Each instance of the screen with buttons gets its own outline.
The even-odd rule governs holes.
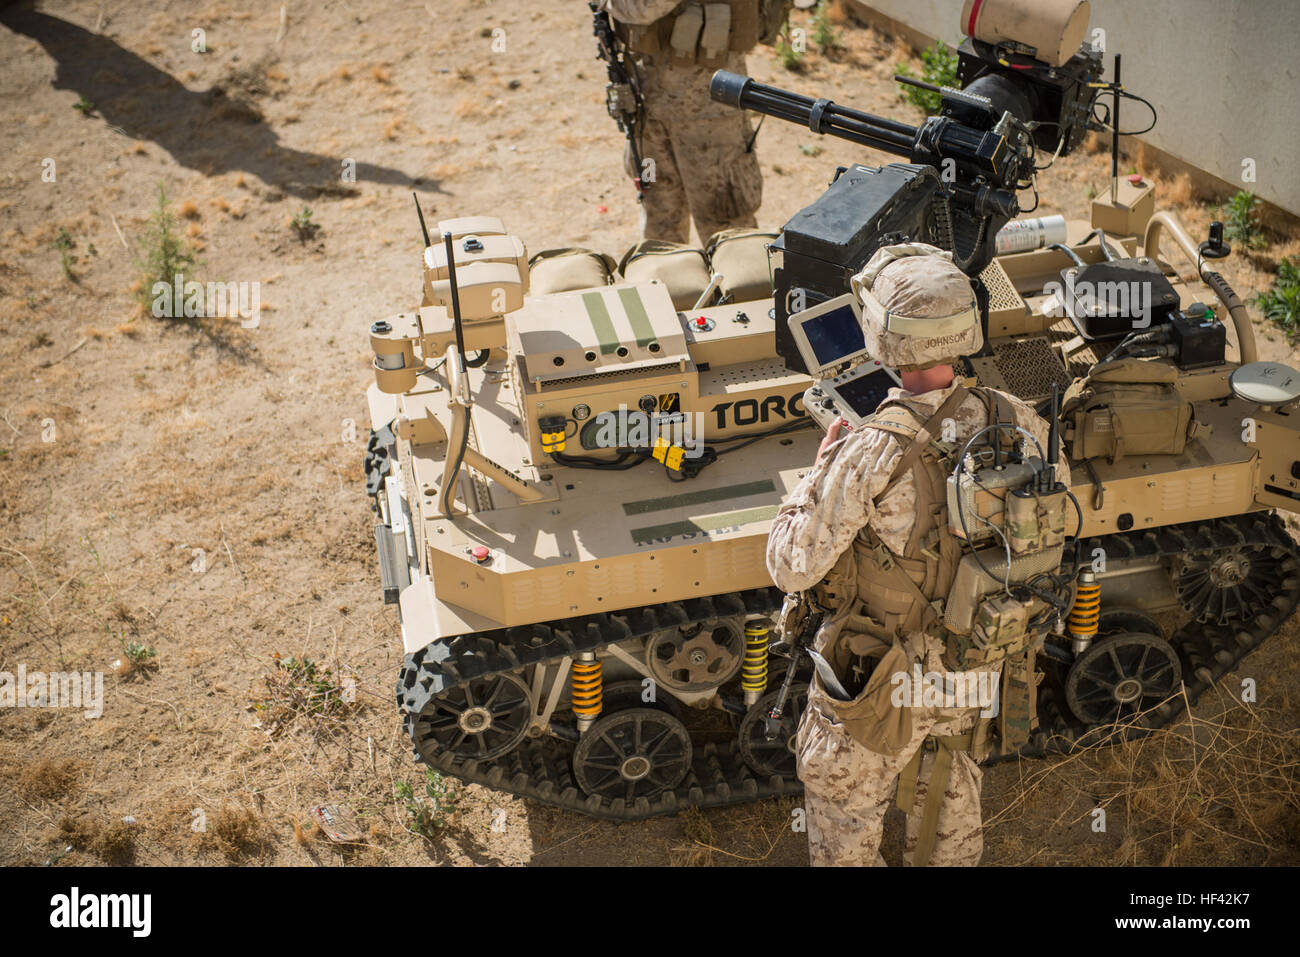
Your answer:
[[[889,389],[898,383],[882,368],[877,371],[834,383],[835,396],[858,417],[865,417],[871,415],[885,398]]]

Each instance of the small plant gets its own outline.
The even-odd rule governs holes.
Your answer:
[[[800,45],[796,45],[784,31],[776,40],[775,48],[783,67],[787,70],[793,72],[801,72],[805,66],[804,60],[805,52]]]
[[[1224,208],[1226,216],[1225,231],[1226,236],[1230,241],[1239,243],[1248,249],[1261,249],[1267,245],[1267,240],[1258,222],[1258,209],[1260,201],[1255,193],[1247,191],[1238,191],[1231,198]]]
[[[826,53],[842,47],[839,38],[831,22],[829,10],[830,4],[829,0],[820,0],[813,15],[813,37],[819,49]]]
[[[304,243],[314,237],[321,227],[312,221],[313,210],[305,206],[290,220],[290,226],[300,241]]]
[[[140,667],[156,658],[156,649],[138,642],[128,642],[123,650],[127,658],[133,665]]]
[[[1281,260],[1273,288],[1257,297],[1256,303],[1265,318],[1281,327],[1291,334],[1300,330],[1300,266],[1287,257]]]
[[[1091,184],[1088,184],[1085,190],[1085,195],[1087,199],[1091,200],[1095,199],[1097,195],[1097,191],[1095,186]]]
[[[922,64],[921,79],[936,86],[957,86],[957,70],[959,61],[957,55],[941,41],[937,41],[932,47],[922,52],[920,57]],[[941,110],[941,98],[940,94],[909,85],[900,83],[900,94],[903,99],[921,108],[929,115],[936,115]],[[906,76],[913,76],[910,65],[902,64],[897,71]]]
[[[94,104],[88,100],[83,95],[72,107],[80,112],[84,116],[90,116],[95,110]]]
[[[146,228],[142,252],[136,259],[139,287],[137,295],[144,309],[150,312],[154,299],[153,288],[158,282],[172,287],[176,276],[198,264],[193,250],[179,234],[177,221],[169,207],[164,187],[160,183],[157,205]]]
[[[56,238],[53,244],[54,248],[60,251],[62,268],[66,278],[73,282],[77,282],[78,278],[74,273],[72,267],[76,260],[72,252],[75,243],[65,227],[60,227]]]
[[[328,668],[322,669],[311,659],[292,657],[282,659],[278,654],[274,656],[274,671],[265,678],[267,696],[253,704],[254,710],[264,714],[263,725],[273,735],[301,717],[317,722],[336,719],[350,714],[355,706]]]
[[[424,796],[417,796],[411,784],[405,781],[396,782],[395,794],[402,803],[407,815],[407,827],[413,832],[428,839],[434,838],[449,822],[448,816],[456,811],[456,806],[447,783],[440,773],[430,768],[425,768]]]
[[[119,677],[124,678],[157,670],[156,650],[152,647],[139,642],[123,642],[123,658],[119,661],[114,663],[114,668]]]
[[[819,155],[823,152],[822,147],[816,144],[800,144],[799,148],[802,154],[811,157],[815,157]]]

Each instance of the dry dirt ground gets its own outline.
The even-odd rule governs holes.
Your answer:
[[[806,861],[806,838],[789,826],[794,802],[763,804],[615,827],[455,782],[431,840],[413,833],[397,785],[424,786],[399,730],[390,692],[401,660],[397,614],[383,605],[362,477],[368,323],[417,302],[419,241],[410,192],[419,193],[428,218],[496,214],[533,250],[580,243],[618,254],[636,239],[637,208],[620,166],[621,143],[603,107],[604,68],[594,60],[587,5],[571,0],[286,3],[157,2],[23,2],[0,9],[0,125],[5,145],[0,194],[0,413],[0,670],[105,672],[105,712],[97,721],[63,710],[0,710],[0,863],[493,863],[798,864]],[[987,863],[1300,861],[1295,786],[1298,630],[1293,622],[1223,684],[1228,704],[1203,703],[1198,734],[1062,763],[1012,762],[986,772]],[[262,323],[157,321],[136,307],[134,264],[161,184],[201,262],[196,278],[261,282]],[[787,72],[767,47],[749,58],[754,76],[916,122],[920,112],[900,102],[889,75],[908,52],[867,30],[841,23],[842,51],[809,50],[802,72]],[[760,223],[775,227],[818,194],[839,162],[888,159],[769,120],[758,139],[766,186]],[[1047,175],[1044,209],[1083,216],[1089,188],[1105,188],[1105,156],[1083,150]],[[275,660],[309,659],[356,695],[338,714],[306,713],[292,697],[302,686]],[[312,828],[309,807],[345,803],[358,817],[361,841],[341,848]],[[1243,296],[1266,286],[1270,261],[1300,245],[1285,235],[1256,263],[1235,256],[1226,270]],[[1200,234],[1214,211],[1175,180],[1161,189]],[[1252,711],[1230,701],[1242,676],[1258,680],[1260,702]],[[320,232],[300,241],[288,224],[307,206]],[[1215,731],[1242,739],[1214,764]],[[1295,357],[1283,338],[1267,342],[1268,357]],[[893,815],[886,855],[898,860],[898,822]],[[1111,812],[1105,833],[1092,830],[1097,805]],[[128,645],[155,651],[132,668]],[[339,178],[347,159],[355,161],[356,183]]]

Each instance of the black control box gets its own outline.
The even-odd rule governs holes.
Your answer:
[[[1177,366],[1182,369],[1191,369],[1221,364],[1225,361],[1226,349],[1226,327],[1204,304],[1194,304],[1185,311],[1176,313],[1170,319],[1171,342],[1177,347]]]
[[[1117,259],[1065,269],[1061,272],[1066,312],[1080,335],[1086,340],[1121,338],[1130,333],[1157,328],[1165,324],[1178,308],[1179,297],[1156,263],[1134,259]]]
[[[816,201],[793,216],[773,245],[776,349],[791,371],[808,371],[788,328],[788,316],[850,291],[850,280],[881,246],[904,241],[932,242],[929,209],[941,185],[937,172],[929,166],[897,163],[877,168],[855,165],[844,170]]]

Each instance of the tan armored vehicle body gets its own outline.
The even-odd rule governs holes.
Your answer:
[[[660,282],[623,283],[543,295],[524,295],[529,276],[521,245],[497,221],[479,220],[472,235],[451,221],[460,276],[475,279],[472,253],[459,265],[465,236],[506,251],[486,282],[508,285],[462,294],[465,349],[491,351],[484,365],[459,373],[449,309],[437,303],[446,261],[435,244],[425,251],[425,306],[372,331],[377,381],[367,395],[375,430],[390,427],[377,494],[386,589],[399,601],[407,663],[400,694],[420,757],[452,773],[605,816],[632,817],[669,811],[685,803],[714,804],[797,789],[788,752],[765,741],[750,716],[769,706],[780,658],[745,670],[746,624],[751,658],[779,601],[762,559],[771,518],[814,455],[821,431],[810,426],[803,404],[810,378],[787,369],[774,350],[772,299],[676,311]],[[1228,376],[1255,347],[1247,324],[1229,338],[1226,362],[1186,371],[1153,358],[1191,404],[1195,427],[1180,454],[1130,454],[1073,468],[1085,549],[1106,548],[1101,604],[1126,630],[1161,627],[1148,616],[1173,609],[1208,615],[1239,652],[1273,630],[1296,603],[1295,551],[1271,524],[1252,542],[1249,515],[1268,507],[1296,508],[1300,444],[1295,415],[1234,396]],[[1037,250],[1001,257],[986,267],[991,355],[969,360],[979,381],[1038,402],[1083,375],[1101,358],[1044,291],[1071,263],[1063,251]],[[720,457],[687,481],[655,461],[621,471],[559,465],[542,447],[547,415],[563,416],[567,449],[580,445],[577,428],[605,411],[648,409],[656,416],[685,413],[706,443],[784,430]],[[1076,246],[1100,221],[1138,235],[1107,234],[1114,255],[1145,257],[1142,241],[1165,239],[1169,261],[1185,235],[1169,215],[1150,222],[1150,183],[1128,210],[1099,201],[1092,223],[1070,222],[1066,241],[1086,264],[1106,258],[1097,238]],[[613,757],[581,751],[591,724],[615,719],[612,730],[635,737],[636,720],[668,739],[673,761],[658,768],[624,755],[628,768],[608,784],[593,780]],[[575,665],[601,664],[602,707],[585,717],[574,713]],[[1231,316],[1209,286],[1183,279],[1164,263],[1181,311],[1200,303]],[[1056,700],[1043,705],[1044,730],[1077,738],[1087,727]],[[1192,643],[1192,665],[1209,674],[1236,656]],[[461,468],[451,469],[465,421],[470,430]],[[1162,544],[1147,531],[1172,528],[1186,541]],[[729,714],[742,730],[718,734],[719,713]],[[446,514],[444,489],[454,480],[454,515]],[[713,710],[686,722],[681,707]],[[495,293],[512,311],[490,314]],[[1242,441],[1248,419],[1255,423],[1254,442]],[[384,357],[399,354],[403,364],[383,369]],[[1256,612],[1245,621],[1234,602]],[[582,449],[583,458],[616,453]]]
[[[1101,53],[1083,44],[1087,3],[984,0],[963,14],[959,89],[941,88],[942,111],[917,128],[719,71],[709,88],[713,99],[906,157],[909,163],[841,168],[828,190],[775,234],[715,237],[709,251],[639,244],[616,269],[603,252],[547,250],[534,256],[492,216],[444,221],[424,250],[422,306],[371,326],[376,381],[367,392],[373,428],[365,464],[386,601],[399,604],[406,655],[396,697],[418,759],[455,776],[598,816],[625,819],[798,792],[791,741],[808,685],[798,637],[772,632],[782,599],[764,570],[767,532],[781,502],[813,460],[824,422],[841,414],[845,377],[887,374],[859,355],[814,383],[793,338],[805,319],[829,311],[876,248],[900,240],[940,245],[972,279],[985,327],[985,348],[958,371],[1028,400],[1059,429],[1072,468],[1069,494],[1046,481],[1051,466],[1021,450],[1004,470],[997,439],[986,452],[934,444],[952,462],[947,519],[980,517],[964,554],[991,556],[1027,567],[1026,579],[960,572],[946,602],[944,627],[964,636],[975,607],[1049,579],[1053,623],[1038,652],[1037,724],[1026,747],[1004,746],[1001,753],[1040,753],[1165,724],[1287,619],[1300,597],[1298,550],[1273,510],[1300,509],[1300,372],[1258,361],[1248,315],[1211,262],[1228,254],[1219,229],[1197,244],[1169,213],[1155,212],[1151,182],[1121,180],[1113,146],[1111,191],[1093,203],[1090,222],[1015,221],[1043,157],[1067,154],[1097,122],[1098,96],[1111,95],[1110,129],[1128,92],[1102,80]],[[1011,513],[1042,495],[1057,503],[1035,540]],[[1008,253],[993,255],[1008,222]]]

